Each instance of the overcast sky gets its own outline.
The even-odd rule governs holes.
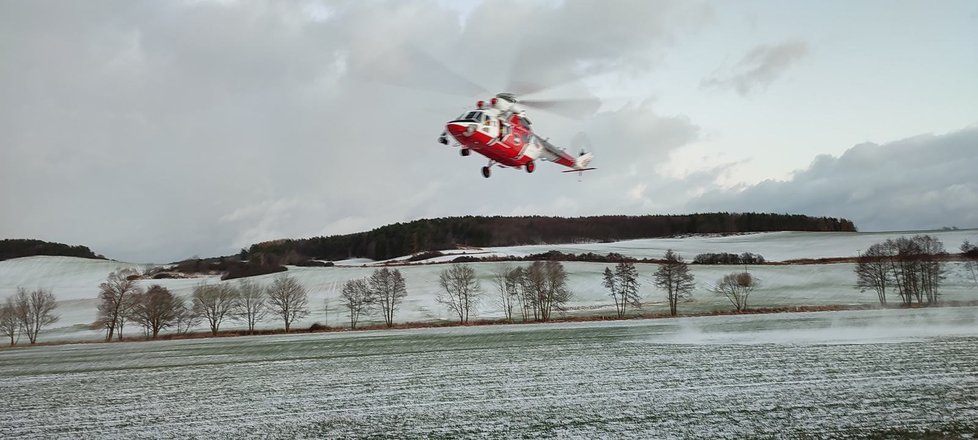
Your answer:
[[[167,262],[188,257],[230,254],[257,241],[356,232],[399,221],[454,215],[580,215],[678,213],[713,211],[769,211],[848,217],[863,231],[978,226],[978,3],[971,1],[525,1],[124,1],[0,1],[0,238],[34,238],[89,246],[111,258],[139,262]],[[577,149],[576,135],[585,133],[599,169],[580,178],[553,164],[541,164],[533,174],[498,168],[489,180],[481,177],[482,156],[464,157],[435,141],[445,122],[493,93],[517,86],[526,90],[554,85],[532,97],[596,97],[603,103],[599,111],[576,118],[531,111],[535,131],[559,145]]]

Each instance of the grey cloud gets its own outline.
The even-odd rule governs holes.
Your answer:
[[[824,155],[815,158],[808,168],[797,172],[787,181],[768,181],[736,190],[713,190],[689,202],[687,208],[703,211],[725,210],[803,213],[811,215],[840,216],[852,219],[861,230],[927,229],[947,226],[978,227],[978,176],[978,126],[942,135],[924,135],[881,145],[867,143],[854,146],[838,157]]]
[[[720,70],[702,81],[700,87],[707,88],[733,89],[741,95],[747,95],[756,90],[763,90],[782,75],[786,70],[809,54],[810,50],[806,43],[795,41],[771,46],[767,45],[759,45],[744,55],[740,61],[732,67]]]
[[[699,136],[696,124],[681,116],[662,116],[647,102],[577,121],[540,113],[531,114],[538,131],[564,146],[577,131],[587,131],[595,145],[598,169],[579,181],[544,163],[533,176],[518,170],[499,170],[491,180],[479,177],[480,157],[463,157],[434,141],[445,121],[474,104],[471,99],[363,80],[372,57],[408,40],[462,76],[490,87],[503,87],[513,65],[521,76],[551,81],[614,69],[639,73],[655,67],[656,54],[679,33],[698,24],[703,7],[687,2],[617,2],[604,6],[590,2],[486,2],[475,9],[478,19],[462,27],[456,13],[434,1],[327,2],[310,17],[308,4],[283,2],[114,2],[41,4],[36,2],[0,2],[0,170],[0,236],[36,238],[88,245],[111,257],[134,261],[169,261],[194,255],[227,254],[258,240],[351,232],[414,218],[451,215],[528,213],[570,215],[647,211],[627,194],[636,184],[666,185],[651,169],[672,150]],[[390,68],[432,73],[420,58],[407,57]]]

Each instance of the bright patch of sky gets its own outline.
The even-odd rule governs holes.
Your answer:
[[[605,84],[588,83],[604,95],[626,90],[638,96],[651,96],[660,112],[686,115],[704,130],[702,139],[676,150],[658,170],[679,177],[724,163],[737,163],[720,181],[727,186],[789,177],[794,170],[805,168],[817,154],[839,154],[861,142],[888,142],[924,133],[946,133],[978,122],[978,36],[977,4],[968,1],[952,2],[829,1],[816,4],[804,2],[755,1],[710,3],[710,23],[676,40],[659,67],[646,77]],[[704,78],[731,74],[743,57],[759,46],[779,44],[785,42],[802,42],[808,51],[786,67],[779,77],[744,94],[730,88],[703,86]]]

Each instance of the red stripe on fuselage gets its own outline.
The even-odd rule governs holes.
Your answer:
[[[513,144],[514,135],[508,135],[502,141],[482,131],[480,124],[470,123],[449,123],[447,127],[448,133],[465,148],[473,150],[502,165],[513,167],[520,167],[531,160],[525,157],[519,157],[524,146]],[[477,128],[469,137],[464,134],[470,124],[475,124]]]

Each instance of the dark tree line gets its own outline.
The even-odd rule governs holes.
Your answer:
[[[920,304],[937,304],[939,300],[939,287],[945,276],[943,264],[948,255],[941,241],[929,235],[918,235],[911,237],[901,237],[874,244],[858,256],[855,270],[857,277],[856,287],[863,291],[871,290],[875,292],[881,305],[888,304],[888,293],[897,293],[903,305]]]
[[[247,251],[251,258],[284,258],[288,256],[326,260],[337,260],[358,257],[380,260],[432,250],[451,249],[460,246],[497,246],[605,241],[661,237],[697,233],[728,233],[782,231],[856,231],[854,224],[847,219],[798,215],[755,213],[708,213],[685,215],[608,216],[569,218],[535,216],[523,217],[481,217],[473,216],[427,219],[389,225],[366,232],[337,236],[279,240],[254,244]]]
[[[725,253],[706,253],[695,255],[693,262],[696,264],[733,265],[750,264],[761,264],[765,263],[764,257],[759,254],[745,252],[741,254]]]
[[[243,259],[239,256],[228,256],[204,259],[193,258],[174,263],[172,267],[156,267],[145,275],[154,279],[160,279],[172,277],[172,272],[187,274],[216,274],[221,273],[221,280],[227,280],[274,273],[283,272],[288,269],[283,264],[308,265],[308,259],[293,259],[291,255],[284,257],[272,255],[261,255],[257,259]]]
[[[8,259],[39,255],[54,256],[66,256],[96,259],[94,258],[104,259],[104,257],[96,254],[87,247],[79,245],[74,246],[65,244],[31,239],[4,239],[0,241],[0,261]]]

